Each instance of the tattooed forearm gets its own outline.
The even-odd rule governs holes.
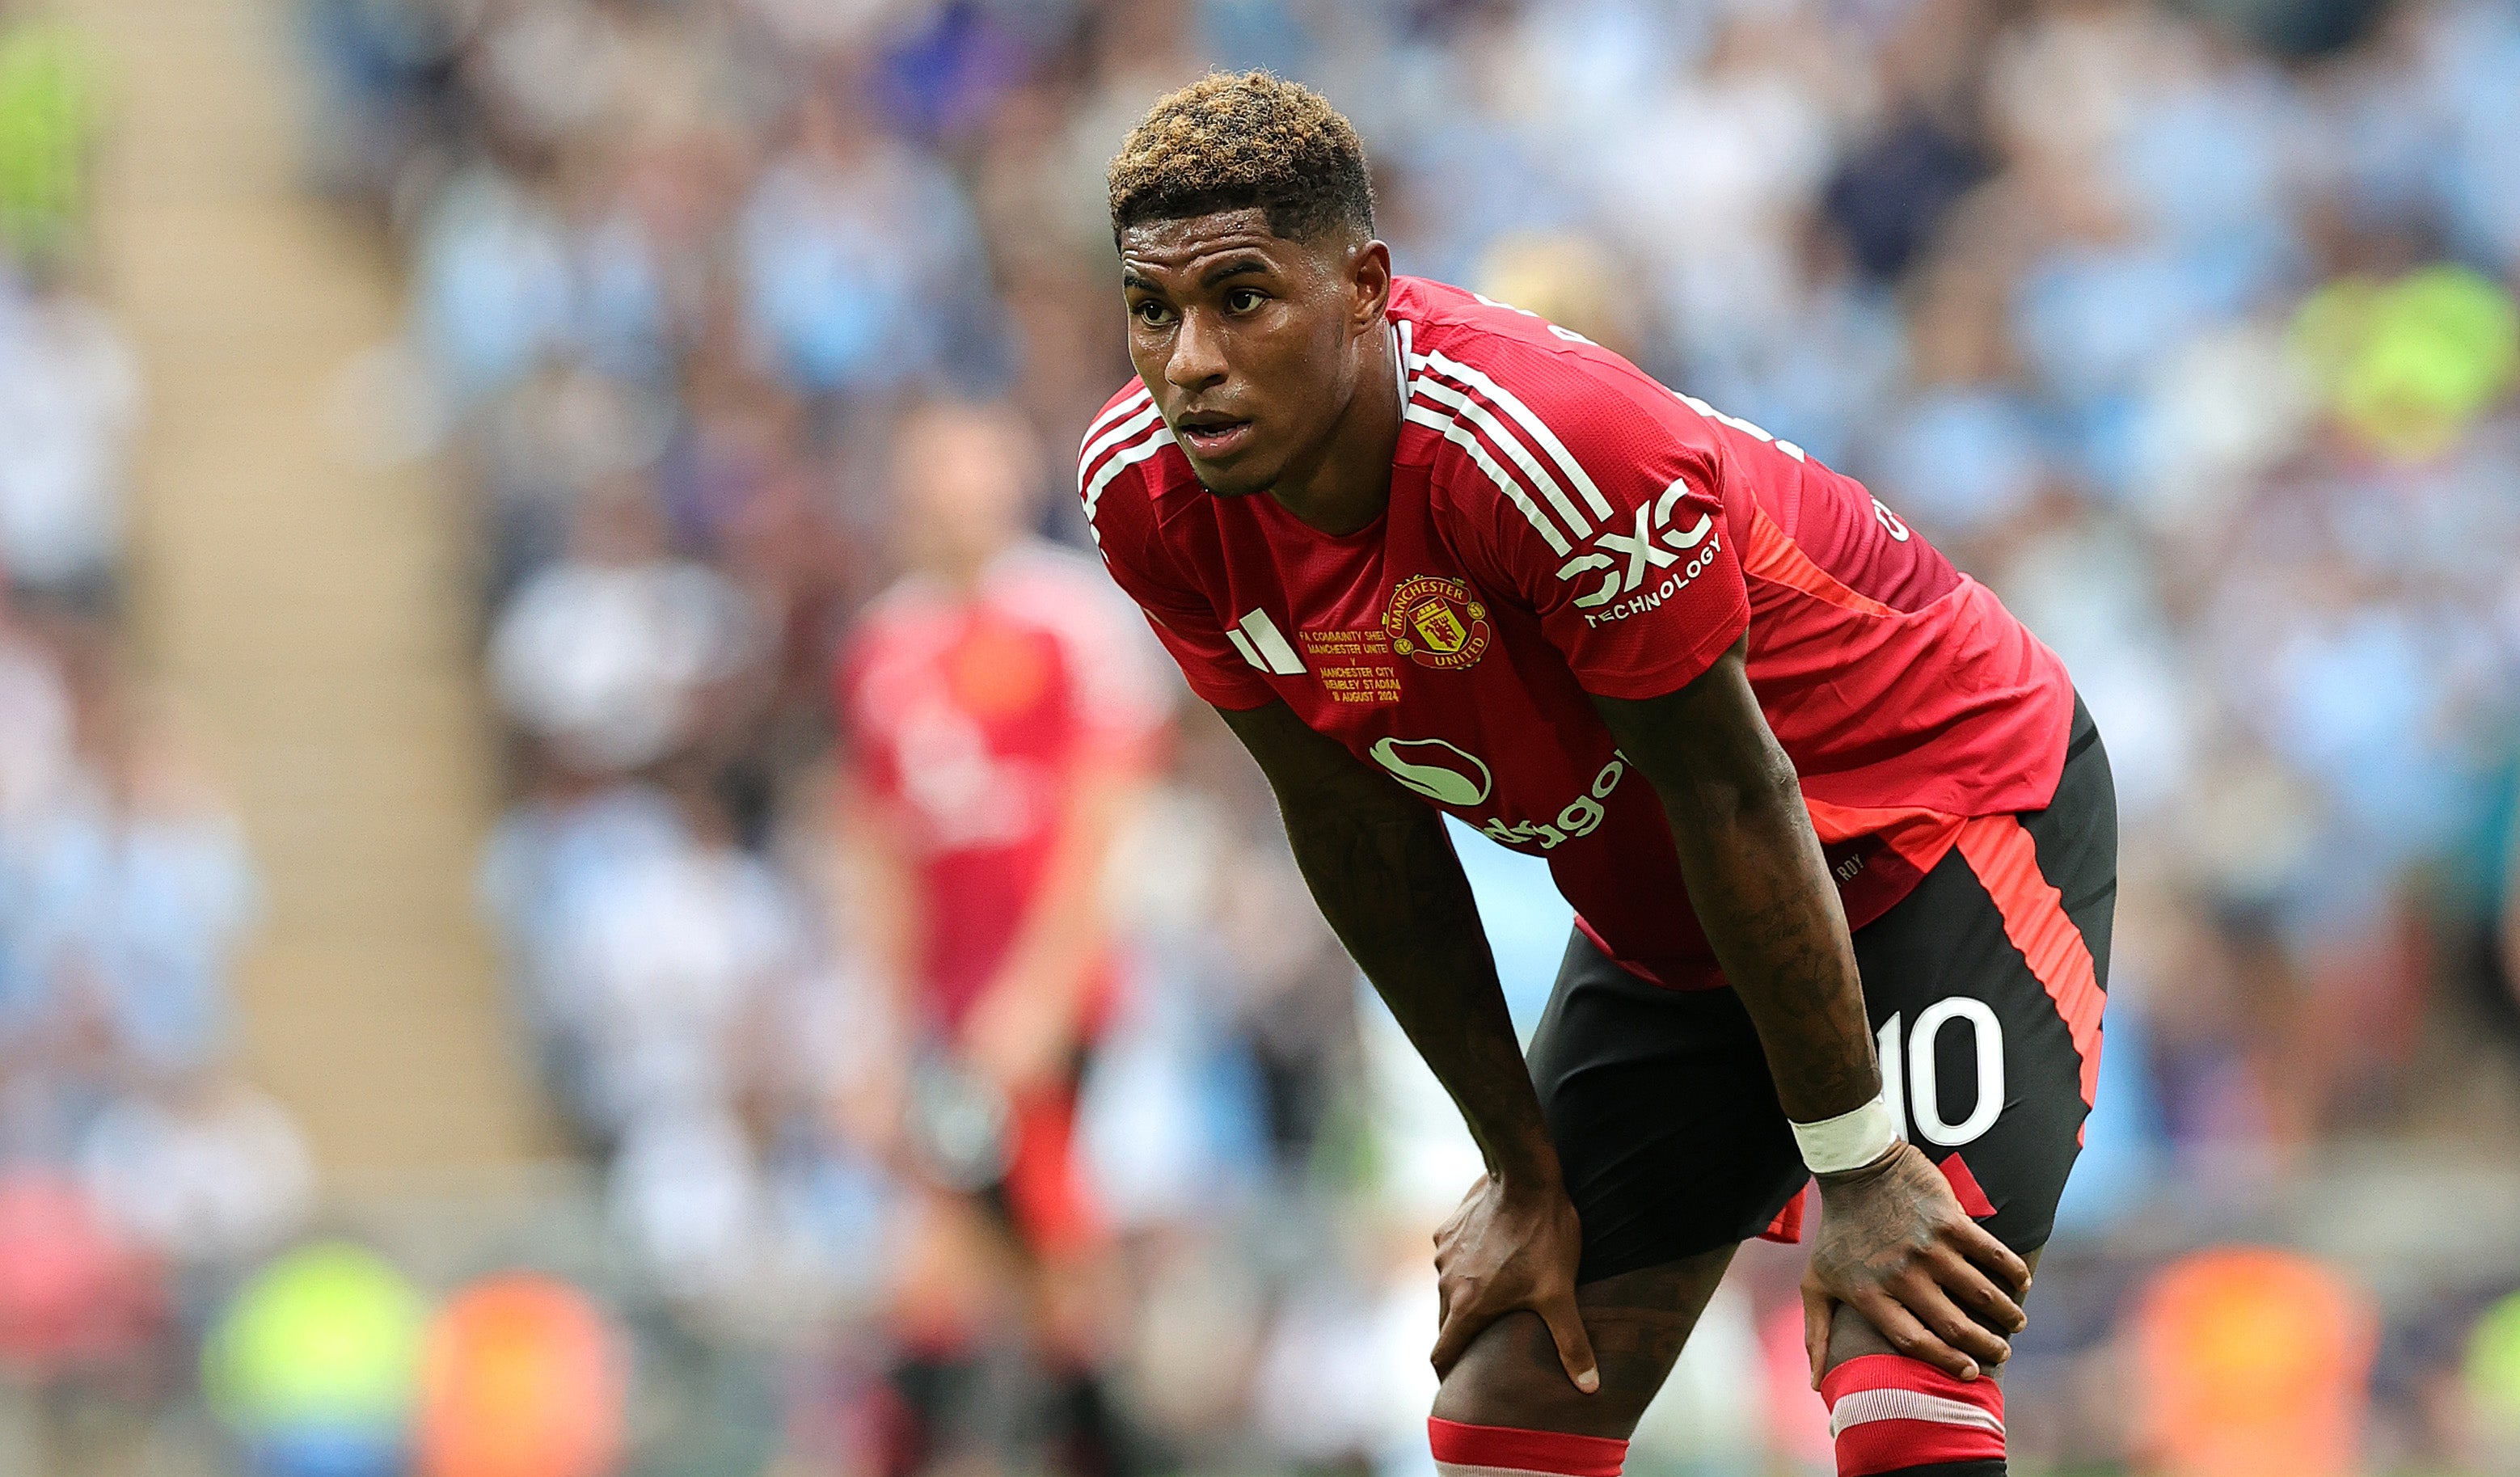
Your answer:
[[[1796,1121],[1814,1121],[1857,1108],[1879,1090],[1880,1080],[1847,924],[1790,763],[1765,725],[1736,649],[1682,692],[1641,702],[1596,700],[1627,755],[1652,783],[1667,812],[1689,897],[1716,958],[1756,1023],[1782,1107]]]
[[[1745,806],[1725,827],[1688,826],[1675,814],[1674,827],[1691,898],[1717,957],[1757,1025],[1781,1104],[1794,1121],[1817,1121],[1859,1106],[1878,1092],[1880,1081],[1847,926],[1798,790]]]

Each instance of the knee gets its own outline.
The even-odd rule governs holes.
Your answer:
[[[1602,1388],[1590,1396],[1578,1390],[1566,1375],[1545,1323],[1535,1314],[1517,1312],[1499,1320],[1479,1336],[1442,1381],[1432,1410],[1436,1419],[1461,1425],[1531,1432],[1561,1432],[1580,1437],[1625,1440],[1633,1431],[1658,1381],[1642,1382],[1625,1378],[1616,1358],[1602,1359]]]

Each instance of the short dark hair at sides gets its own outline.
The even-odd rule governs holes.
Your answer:
[[[1340,225],[1373,235],[1373,199],[1363,147],[1353,125],[1317,91],[1263,70],[1211,74],[1155,102],[1107,169],[1108,200],[1114,235],[1148,221],[1181,219],[1232,209],[1261,208],[1273,233],[1288,240],[1312,240]]]

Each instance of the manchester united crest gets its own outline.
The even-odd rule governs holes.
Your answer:
[[[1492,640],[1485,607],[1461,581],[1423,574],[1404,580],[1395,588],[1383,621],[1394,650],[1420,665],[1453,671],[1474,665],[1483,655]]]

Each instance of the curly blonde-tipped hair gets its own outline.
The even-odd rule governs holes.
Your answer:
[[[1373,232],[1372,194],[1362,143],[1350,121],[1314,90],[1258,69],[1238,74],[1213,73],[1155,102],[1107,169],[1108,198],[1114,235],[1146,221],[1179,219],[1224,210],[1260,208],[1274,235],[1307,241],[1343,225],[1370,237]]]

